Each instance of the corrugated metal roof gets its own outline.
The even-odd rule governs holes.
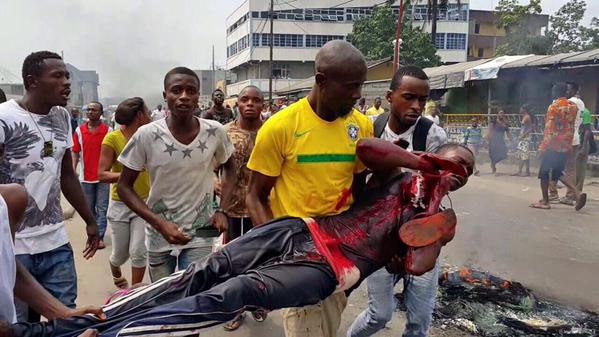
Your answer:
[[[566,58],[561,61],[565,62],[569,62],[567,63],[574,62],[594,61],[598,59],[599,59],[599,49],[593,49],[595,50],[591,50],[576,54]]]
[[[429,84],[431,89],[444,89],[449,88],[462,87],[464,83],[464,72],[469,69],[492,60],[493,59],[483,59],[479,60],[471,61],[436,67],[427,68],[423,69],[429,78]]]
[[[563,59],[579,54],[581,54],[581,52],[577,52],[573,53],[562,53],[554,55],[549,56],[535,61],[530,62],[526,65],[529,67],[540,66],[545,66],[556,65],[563,62],[562,61]]]
[[[550,56],[544,55],[533,55],[528,57],[508,63],[502,66],[502,69],[513,68],[524,67],[528,65],[528,63],[540,60],[548,57]]]

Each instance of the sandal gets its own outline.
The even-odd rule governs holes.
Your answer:
[[[576,202],[575,210],[578,211],[584,207],[586,203],[587,199],[587,194],[582,192]]]
[[[128,288],[128,282],[126,278],[121,276],[122,277],[113,277],[113,282],[116,287],[120,289],[124,289]]]
[[[245,315],[242,313],[241,313],[232,320],[226,323],[223,327],[224,330],[227,331],[234,331],[238,329],[241,325]]]

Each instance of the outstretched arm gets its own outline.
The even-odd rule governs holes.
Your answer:
[[[61,189],[68,202],[74,207],[77,212],[83,219],[86,224],[87,242],[83,254],[86,259],[93,257],[98,247],[99,240],[98,227],[89,205],[85,198],[77,176],[73,168],[72,162],[71,151],[66,151],[63,157],[61,168]]]
[[[376,138],[366,138],[358,141],[356,153],[360,160],[370,169],[376,172],[388,172],[393,169],[399,167],[433,173],[437,173],[437,170],[431,162],[400,147],[388,141]]]
[[[75,315],[82,315],[87,313],[91,313],[103,318],[105,317],[101,309],[96,307],[87,307],[79,309],[71,309],[65,306],[42,287],[19,261],[16,261],[16,277],[14,290],[15,296],[26,303],[49,320],[69,317]],[[0,193],[6,202],[8,211],[11,234],[13,237],[22,218],[26,207],[28,198],[25,190],[22,186],[14,184],[0,186]]]

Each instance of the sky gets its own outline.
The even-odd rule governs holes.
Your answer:
[[[20,69],[24,58],[33,51],[48,50],[63,53],[65,61],[82,70],[97,70],[100,78],[99,97],[159,96],[162,91],[162,77],[172,67],[183,65],[195,69],[211,69],[212,44],[215,48],[215,64],[223,67],[226,58],[225,19],[244,0],[126,0],[106,0],[98,1],[76,0],[2,0],[0,8],[0,41],[4,42],[0,50],[0,66],[20,78]],[[544,13],[553,13],[567,0],[542,0]],[[470,0],[472,9],[491,9],[499,0]],[[599,13],[599,1],[587,0],[587,13],[586,22],[590,21],[591,13]]]

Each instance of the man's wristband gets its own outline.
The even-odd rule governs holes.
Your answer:
[[[226,216],[227,216],[227,214],[225,210],[221,208],[219,208],[215,210],[215,213],[221,213]]]

